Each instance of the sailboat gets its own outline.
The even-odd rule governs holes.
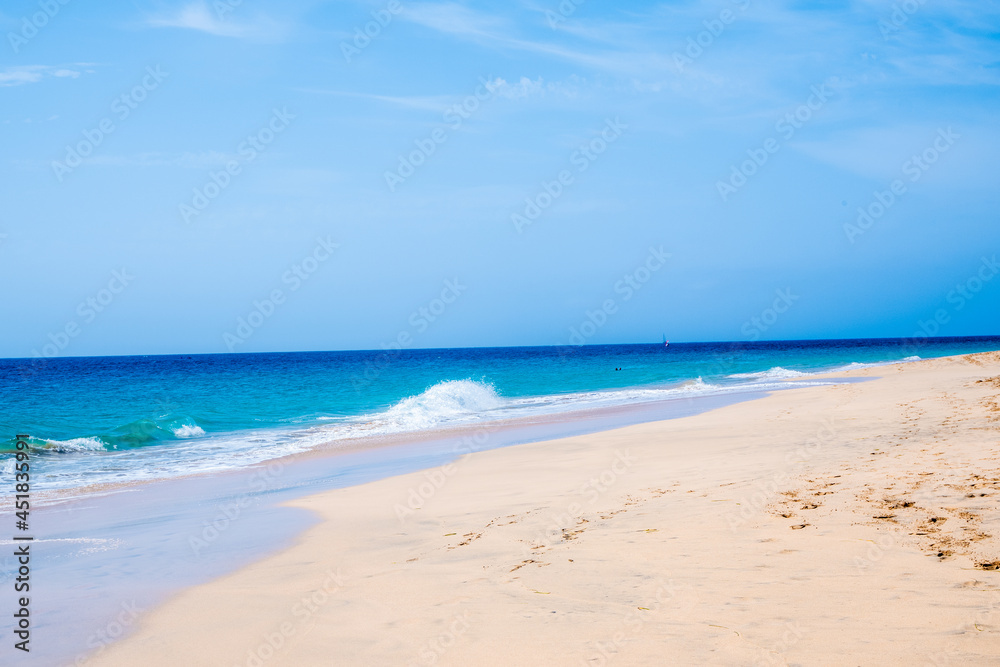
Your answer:
[[[669,342],[666,338],[664,333],[663,338],[663,342],[665,347],[669,346]]]

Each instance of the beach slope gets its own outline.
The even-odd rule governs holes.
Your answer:
[[[93,656],[92,665],[581,665],[636,664],[983,665],[1000,663],[1000,352],[857,370],[842,374],[867,381],[784,391],[691,417],[470,454],[441,468],[305,497],[291,504],[314,511],[322,520],[283,552],[211,583],[184,591],[146,615],[133,635]]]

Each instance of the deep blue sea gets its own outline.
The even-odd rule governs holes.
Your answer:
[[[33,488],[65,489],[98,483],[125,482],[241,467],[319,446],[439,428],[570,412],[576,410],[787,387],[787,378],[810,384],[816,372],[965,353],[1000,349],[1000,337],[965,338],[798,341],[743,343],[688,343],[567,347],[480,348],[376,351],[105,357],[0,360],[0,476],[12,475],[14,435],[29,434],[34,451]]]

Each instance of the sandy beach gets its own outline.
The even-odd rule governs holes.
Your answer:
[[[297,499],[292,505],[314,511],[322,520],[279,554],[181,594],[142,616],[134,634],[90,657],[89,665],[555,665],[664,664],[775,665],[983,665],[1000,663],[1000,505],[1000,352],[856,370],[841,375],[866,381],[783,391],[695,416],[470,454],[447,466]]]

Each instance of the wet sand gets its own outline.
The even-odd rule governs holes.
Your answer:
[[[996,664],[1000,658],[1000,459],[1000,352],[849,371],[844,377],[877,378],[867,382],[794,389],[689,417],[474,453],[436,468],[299,498],[287,504],[313,512],[320,520],[283,551],[178,595],[140,617],[133,635],[98,652],[87,665],[538,664]]]
[[[757,399],[765,394],[746,391],[722,395],[705,395],[523,419],[475,423],[464,426],[348,443],[335,441],[324,447],[245,468],[151,481],[111,484],[33,495],[35,539],[32,554],[32,644],[30,654],[16,653],[19,665],[85,664],[87,658],[133,631],[143,614],[183,590],[215,579],[284,549],[319,518],[312,511],[281,505],[287,501],[334,488],[341,488],[444,465],[470,452],[602,431],[627,425],[692,415],[737,402]],[[0,557],[0,585],[12,585],[18,565],[12,550]],[[12,634],[16,619],[0,617],[0,634]]]

